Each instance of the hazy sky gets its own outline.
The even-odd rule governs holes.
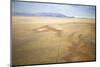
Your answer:
[[[55,4],[40,3],[26,2],[12,2],[12,12],[15,13],[32,13],[30,14],[39,13],[58,13],[68,16],[84,17],[87,17],[92,18],[90,17],[94,18],[95,16],[95,6],[87,6],[73,5],[69,5]]]

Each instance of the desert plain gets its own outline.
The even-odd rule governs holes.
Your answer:
[[[96,24],[95,18],[64,18],[50,17],[28,16],[12,16],[12,30],[11,34],[12,44],[12,64],[17,65],[37,64],[55,63],[71,62],[84,61],[92,61],[96,60],[96,26],[95,28]],[[45,25],[50,26],[50,28],[46,27],[43,26],[47,26]],[[41,31],[45,29],[47,30],[43,31]],[[42,28],[43,27],[45,28]]]

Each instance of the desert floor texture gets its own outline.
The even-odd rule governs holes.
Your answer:
[[[16,65],[20,65],[35,64],[55,63],[69,62],[82,61],[91,61],[95,60],[96,56],[95,55],[96,43],[95,39],[96,35],[95,30],[96,32],[95,25],[95,19],[85,18],[65,18],[47,17],[40,17],[32,16],[28,17],[20,16],[12,16],[12,63]]]

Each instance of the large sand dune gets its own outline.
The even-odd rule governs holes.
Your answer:
[[[67,62],[82,61],[90,61],[95,60],[95,44],[95,19],[91,19],[73,18],[66,18],[42,17],[29,17],[17,16],[13,16],[12,19],[12,63],[16,65],[36,64],[51,63]],[[48,25],[52,27],[54,29],[50,29],[47,27],[44,29],[48,29],[47,28],[49,29],[46,31],[38,32],[33,30],[41,27],[47,25]],[[57,31],[55,31],[60,29],[61,31],[61,36],[57,36]]]

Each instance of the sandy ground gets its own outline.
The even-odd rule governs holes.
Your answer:
[[[17,16],[13,16],[12,19],[12,63],[16,65],[36,64],[53,63],[67,62],[82,61],[90,61],[95,60],[96,56],[95,58],[95,19],[87,19],[71,18],[62,18],[38,17],[29,17]],[[53,30],[41,32],[34,31],[32,30],[43,26],[45,25],[50,25],[56,29],[60,28],[62,30],[61,35],[62,36],[58,36],[56,31],[51,31]]]

